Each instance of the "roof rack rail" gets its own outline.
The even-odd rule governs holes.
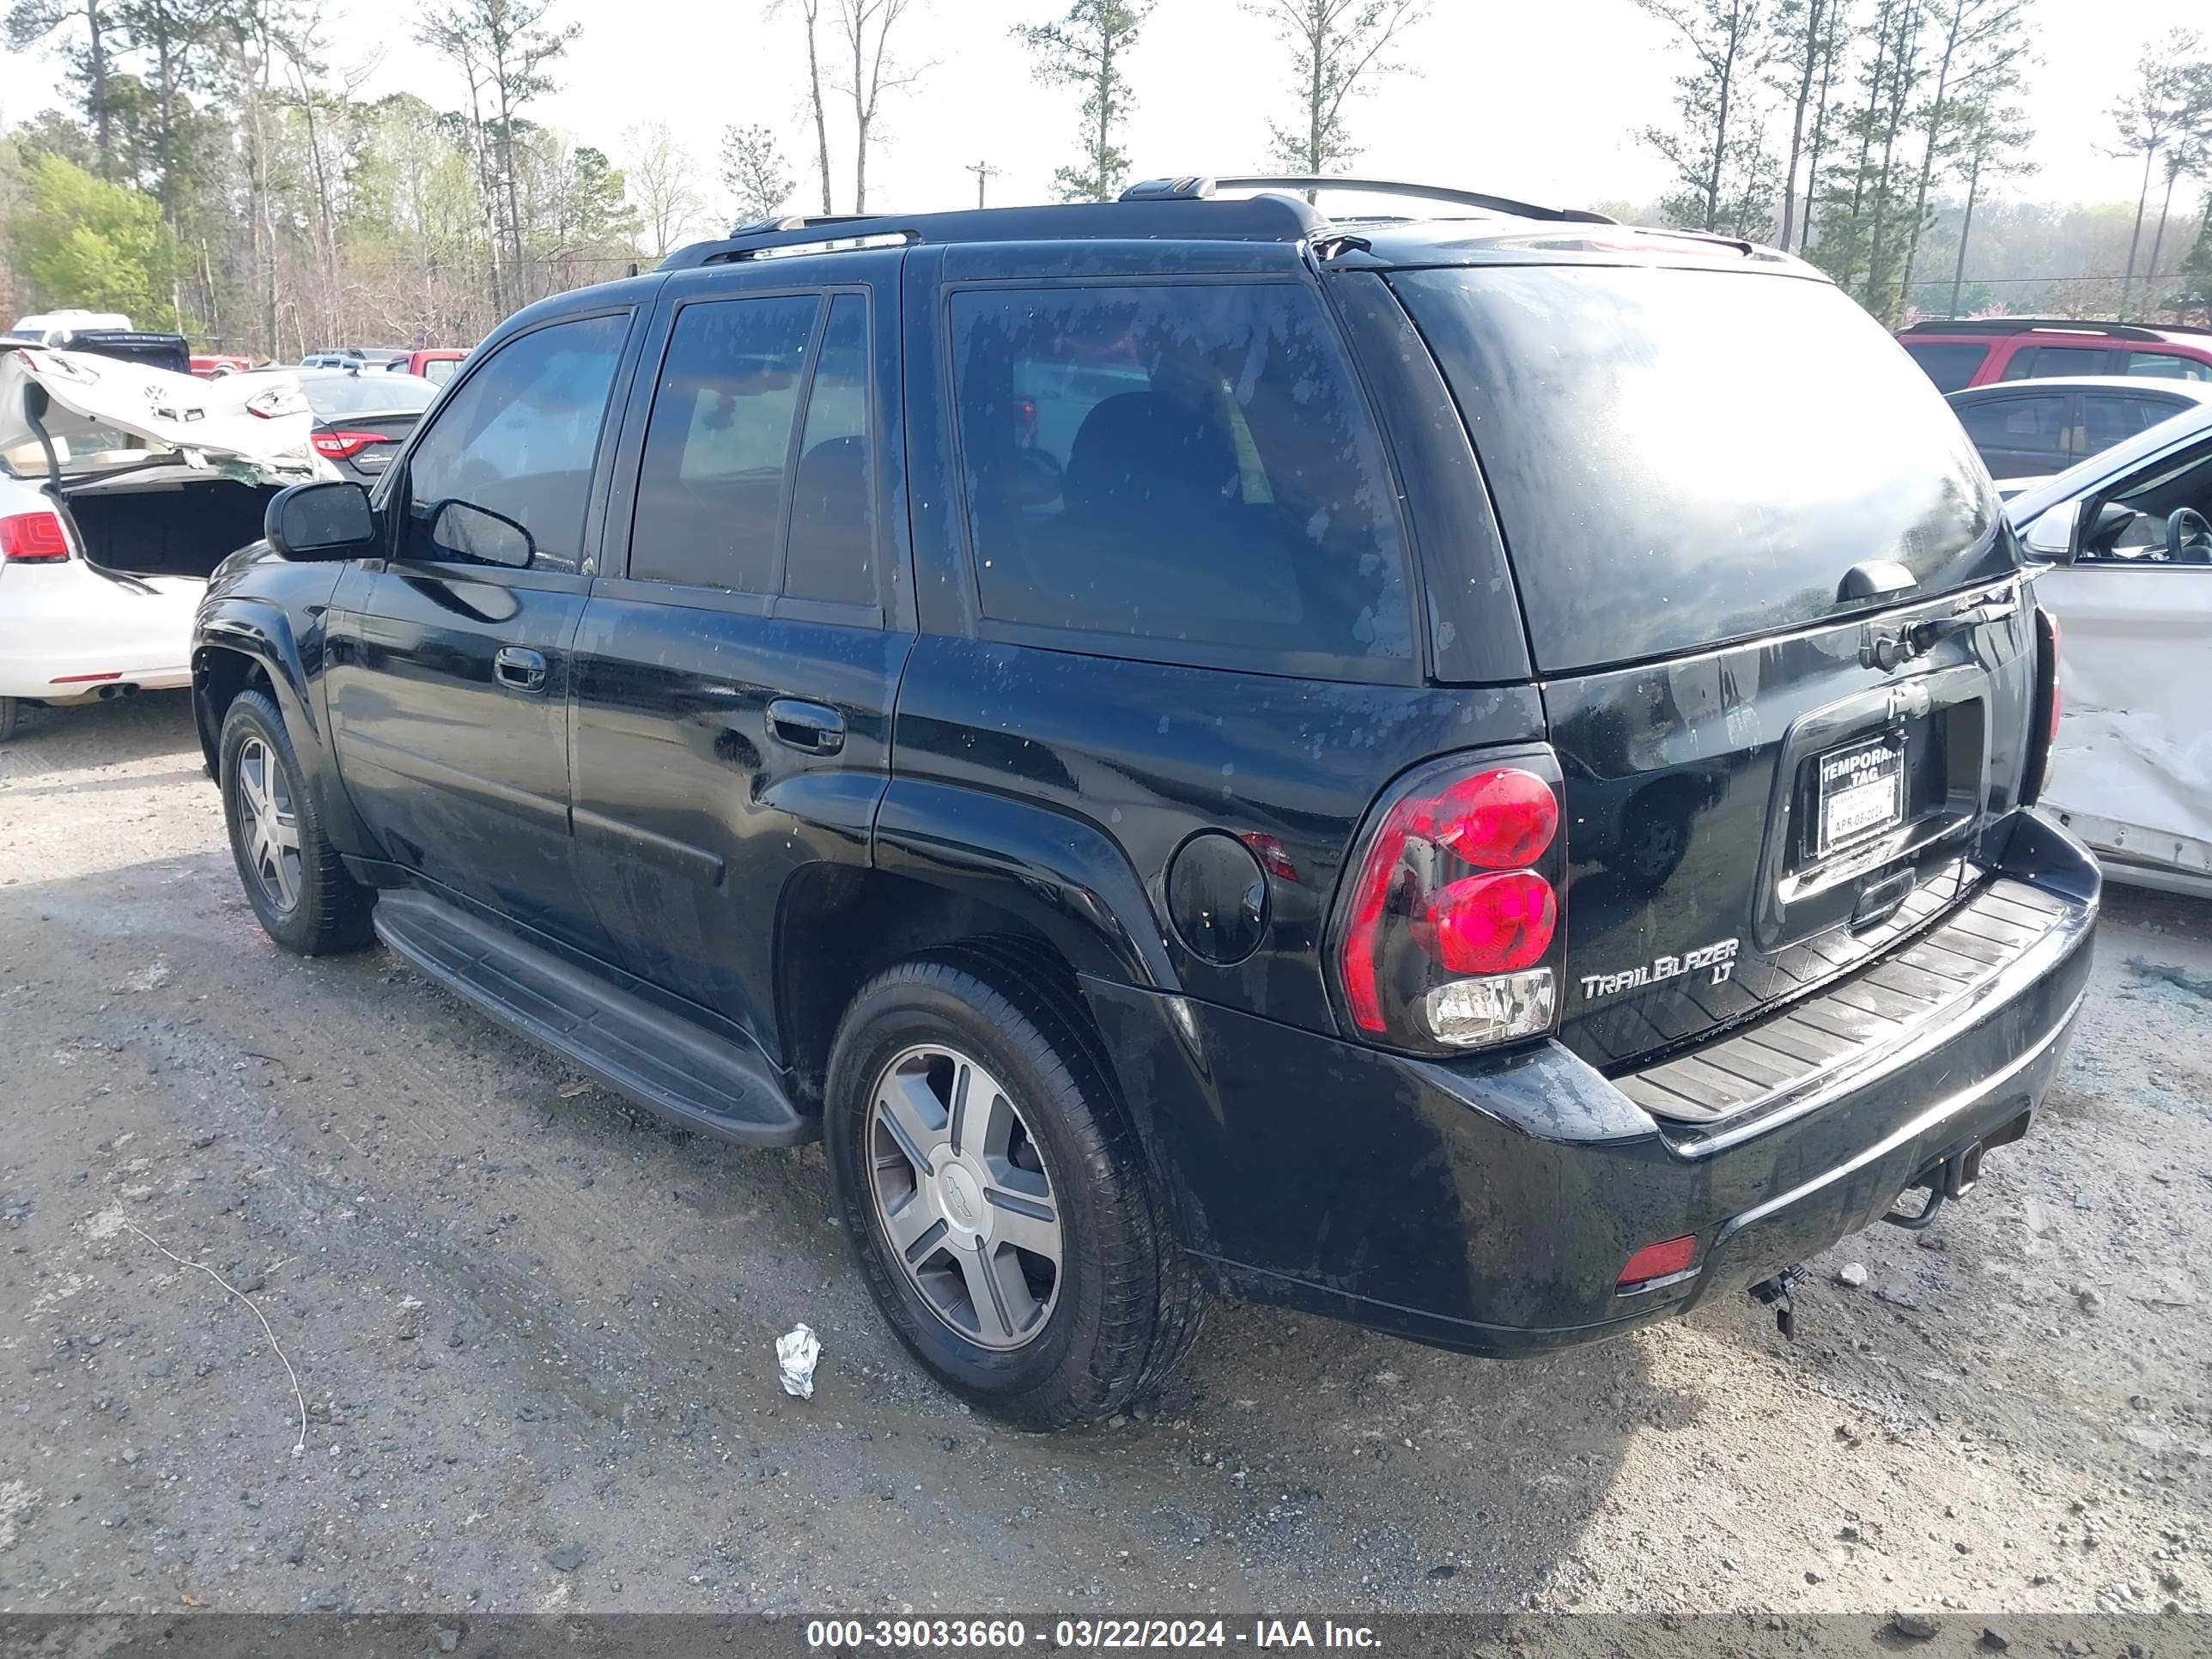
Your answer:
[[[2142,341],[2158,341],[2174,332],[2212,333],[2212,330],[2198,325],[2136,325],[2119,322],[2063,319],[2004,317],[1946,319],[1924,319],[1900,331],[1905,334],[1927,333],[2009,335],[2039,331],[2063,332]]]
[[[920,241],[920,234],[913,227],[872,215],[811,216],[757,222],[737,227],[728,237],[714,241],[695,244],[676,250],[661,261],[657,270],[672,270],[708,264],[815,252],[850,251],[860,248]]]
[[[657,267],[665,272],[799,252],[843,251],[873,246],[1091,239],[1147,239],[1174,236],[1297,244],[1328,222],[1304,201],[1277,195],[1206,202],[1182,198],[987,208],[916,215],[842,215],[782,218],[738,227],[729,236],[679,248]]]
[[[1610,216],[1587,210],[1549,207],[1492,194],[1410,182],[1318,175],[1284,174],[1209,177],[1195,175],[1143,180],[1121,192],[1121,202],[1206,198],[1229,190],[1310,191],[1330,191],[1389,195],[1474,207],[1512,216],[1562,222],[1608,224],[1618,222]]]
[[[824,226],[843,224],[877,216],[865,214],[827,214],[816,216],[786,216],[747,222],[734,227],[729,234],[731,239]]]

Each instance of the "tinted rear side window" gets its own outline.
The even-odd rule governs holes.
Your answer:
[[[1981,400],[1957,411],[1960,422],[1976,447],[1986,456],[1997,453],[2009,457],[2028,453],[2044,457],[2054,470],[2067,464],[2066,398],[2063,396],[2012,396]]]
[[[2120,354],[2119,373],[2131,376],[2212,381],[2212,362],[2178,354],[2148,350],[2129,350]]]
[[[2112,372],[2112,351],[2102,347],[2062,345],[2020,347],[2008,359],[2001,377],[2006,380],[2098,375]]]
[[[2083,397],[2086,444],[2082,454],[2095,454],[2173,415],[2184,405],[2169,404],[2159,399],[2090,392]]]
[[[1413,644],[1395,492],[1378,437],[1316,295],[1300,285],[1251,283],[972,290],[955,294],[951,311],[960,434],[981,611],[1000,622],[1164,642],[1171,656],[1203,658],[1214,648],[1297,669],[1298,659],[1410,658]]]
[[[821,304],[815,295],[788,295],[693,303],[680,312],[669,343],[648,424],[635,512],[629,574],[634,578],[767,593],[775,588],[780,556],[777,536],[791,440],[804,378],[805,354]]]
[[[1940,392],[1949,392],[1967,387],[1987,356],[1988,347],[1981,343],[1905,343],[1906,353],[1924,371]]]
[[[1632,660],[1802,624],[1838,614],[1838,586],[1852,566],[1872,560],[1903,562],[1927,593],[2008,570],[2014,556],[1986,474],[1944,400],[1868,313],[1828,283],[1770,275],[1644,268],[1500,266],[1399,273],[1391,279],[1427,338],[1457,398],[1495,500],[1539,665],[1553,672]]]
[[[872,605],[878,599],[873,559],[872,474],[870,441],[867,303],[860,295],[846,294],[835,297],[823,337],[811,390],[794,482],[783,591],[790,598]]]

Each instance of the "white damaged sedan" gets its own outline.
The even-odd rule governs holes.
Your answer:
[[[2005,509],[2037,567],[2036,598],[2060,623],[2059,684],[2063,715],[2052,747],[2052,778],[2039,809],[2091,845],[2110,880],[2212,899],[2212,723],[2204,719],[2205,668],[2212,662],[2212,401],[2177,414],[2014,496]]]
[[[336,475],[312,448],[313,416],[295,382],[241,375],[210,381],[88,354],[21,348],[0,352],[0,740],[12,735],[22,703],[67,704],[189,685],[191,618],[210,572],[232,551],[260,538],[266,501],[284,485]]]

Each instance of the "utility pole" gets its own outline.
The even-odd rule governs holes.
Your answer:
[[[965,169],[975,175],[977,186],[976,208],[981,209],[986,205],[986,185],[988,179],[997,176],[1000,170],[986,161],[980,161],[975,163],[968,165]]]

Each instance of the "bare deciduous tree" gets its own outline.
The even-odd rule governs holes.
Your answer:
[[[820,187],[820,212],[825,216],[833,213],[832,181],[828,142],[824,82],[820,62],[817,29],[826,0],[797,0],[797,11],[805,29],[810,106],[816,143],[816,155]],[[772,17],[781,10],[786,0],[767,0],[763,16]]]
[[[1013,34],[1035,53],[1036,78],[1046,83],[1079,86],[1085,91],[1082,107],[1086,149],[1082,167],[1057,168],[1054,180],[1063,200],[1114,200],[1127,182],[1130,162],[1115,141],[1132,104],[1125,61],[1152,8],[1153,0],[1074,0],[1061,21],[1016,27]]]
[[[698,185],[695,160],[664,122],[652,121],[633,126],[624,134],[623,172],[632,202],[641,222],[645,248],[657,262],[697,231],[708,204]]]
[[[844,89],[851,98],[855,126],[854,188],[854,212],[866,212],[867,157],[884,93],[910,87],[924,70],[901,70],[890,55],[888,44],[892,29],[913,9],[914,0],[837,0],[842,42],[851,53],[851,82]]]
[[[1398,69],[1388,53],[1404,30],[1420,21],[1429,9],[1430,0],[1246,0],[1246,9],[1267,20],[1291,52],[1299,102],[1298,120],[1291,125],[1270,121],[1270,162],[1290,172],[1314,176],[1352,161],[1360,152],[1349,136],[1345,107],[1369,77]]]

